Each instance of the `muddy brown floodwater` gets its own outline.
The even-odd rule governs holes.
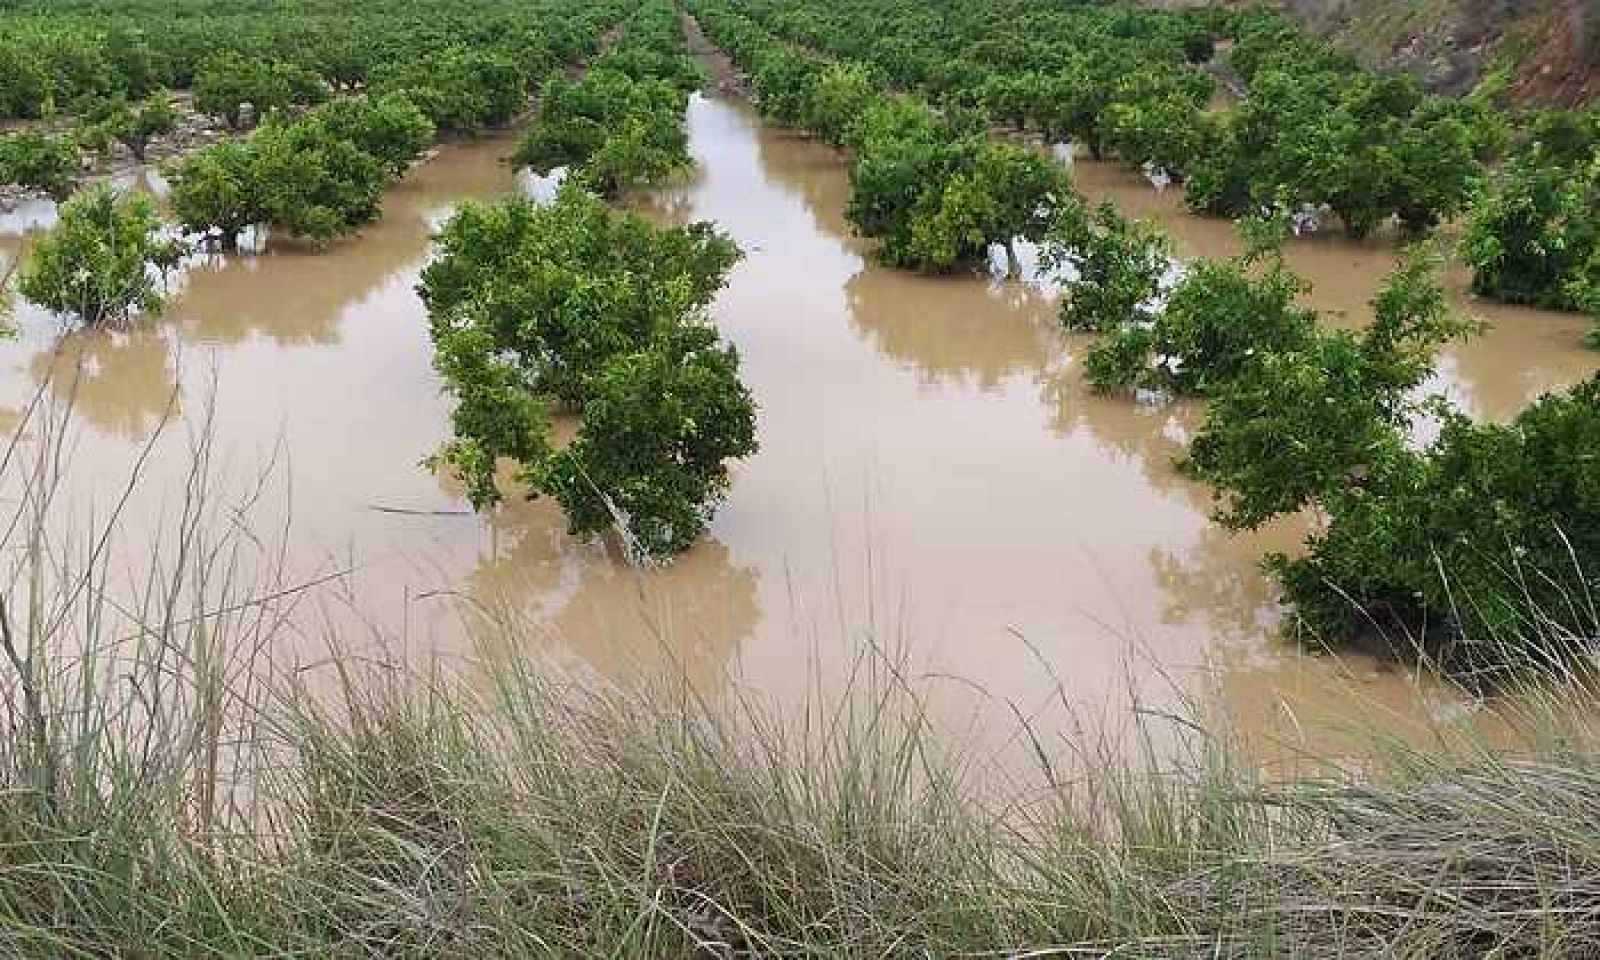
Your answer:
[[[1091,395],[1079,373],[1088,340],[1059,332],[1051,298],[1025,286],[974,279],[924,279],[874,266],[843,224],[847,170],[831,148],[763,125],[743,103],[716,95],[693,98],[688,119],[697,175],[648,202],[660,216],[714,219],[748,252],[715,305],[715,321],[743,353],[744,375],[760,405],[761,453],[737,469],[731,496],[706,539],[670,568],[647,576],[628,571],[604,545],[569,538],[559,510],[550,502],[518,503],[474,517],[456,488],[418,465],[448,434],[448,407],[432,369],[423,308],[413,290],[434,228],[465,198],[493,198],[527,186],[501,163],[507,140],[447,146],[389,194],[382,222],[320,254],[288,251],[201,261],[183,279],[166,316],[129,333],[60,336],[54,319],[21,305],[19,337],[0,345],[7,377],[0,404],[13,420],[38,386],[75,401],[70,500],[80,515],[108,508],[141,447],[170,415],[116,548],[121,567],[138,569],[179,497],[193,425],[210,413],[217,469],[243,490],[260,473],[268,478],[252,522],[291,543],[290,564],[302,577],[349,570],[319,602],[307,601],[275,657],[308,663],[326,654],[326,633],[379,629],[416,650],[460,654],[472,649],[471,609],[515,615],[527,629],[497,638],[612,677],[675,665],[710,692],[738,685],[789,701],[805,696],[814,677],[838,677],[866,642],[905,652],[947,719],[980,732],[1010,729],[1014,711],[1063,736],[1126,715],[1129,698],[1170,710],[1183,692],[1211,688],[1264,753],[1281,739],[1323,742],[1344,724],[1375,723],[1406,731],[1465,721],[1474,711],[1456,695],[1360,660],[1307,657],[1273,639],[1282,615],[1257,564],[1265,550],[1295,548],[1306,528],[1293,520],[1245,537],[1208,523],[1209,494],[1172,471],[1195,411]],[[1491,334],[1448,354],[1439,383],[1477,414],[1503,419],[1543,390],[1573,383],[1595,368],[1576,318],[1468,304],[1496,324]],[[1315,283],[1315,304],[1358,315],[1393,258],[1389,247],[1315,239],[1295,242],[1290,260]],[[1156,193],[1134,173],[1079,162],[1081,189],[1162,221],[1186,255],[1233,251],[1229,227],[1185,215],[1176,192]],[[26,209],[0,221],[0,254],[13,257],[50,212]]]

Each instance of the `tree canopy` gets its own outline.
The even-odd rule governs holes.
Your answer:
[[[576,183],[569,183],[549,205],[518,199],[490,206],[469,203],[455,215],[438,237],[439,257],[424,270],[421,292],[428,307],[437,366],[454,400],[454,433],[436,461],[462,474],[475,505],[486,507],[502,498],[495,467],[501,459],[515,460],[528,493],[554,496],[566,510],[574,532],[594,533],[626,518],[627,537],[648,557],[663,558],[686,548],[702,530],[727,487],[727,461],[754,453],[754,405],[737,376],[737,354],[719,342],[703,313],[739,255],[732,242],[705,224],[659,229],[636,215],[615,212]],[[548,427],[552,408],[581,414],[578,438],[564,450],[553,451]]]
[[[57,225],[36,246],[18,285],[24,297],[58,313],[75,317],[83,325],[97,327],[127,320],[137,314],[160,310],[164,301],[157,283],[163,273],[175,266],[182,253],[182,245],[159,235],[159,222],[152,201],[141,195],[121,197],[103,184],[64,203]]]

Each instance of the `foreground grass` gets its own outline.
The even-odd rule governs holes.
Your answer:
[[[267,656],[305,595],[238,520],[246,511],[209,488],[204,429],[193,447],[195,464],[163,548],[125,596],[109,587],[107,549],[121,520],[113,515],[69,552],[50,532],[60,469],[47,417],[28,465],[6,456],[20,506],[4,545],[9,571],[0,600],[7,720],[0,742],[0,953],[10,956],[818,956],[1586,957],[1600,952],[1600,761],[1581,722],[1545,718],[1517,757],[1469,744],[1445,754],[1377,744],[1359,769],[1289,782],[1264,783],[1218,738],[1193,729],[1189,750],[1061,764],[1041,747],[1036,789],[1024,805],[996,808],[985,765],[943,749],[915,690],[883,658],[869,657],[846,693],[781,720],[751,702],[708,704],[677,687],[625,689],[565,681],[540,663],[499,656],[452,676],[334,650],[320,671],[281,675]]]
[[[1102,769],[1090,782],[1059,786],[1032,815],[997,816],[976,801],[958,766],[937,754],[904,689],[816,723],[778,727],[667,697],[555,686],[525,665],[501,664],[488,693],[396,673],[353,677],[340,696],[276,698],[252,718],[248,752],[262,760],[241,783],[228,783],[216,758],[240,747],[208,740],[204,695],[185,694],[196,709],[153,741],[93,700],[82,717],[58,714],[50,744],[57,770],[53,794],[40,793],[38,763],[15,716],[9,741],[8,787],[0,813],[0,945],[10,955],[157,956],[219,954],[485,956],[938,956],[1024,952],[1129,956],[1593,956],[1600,942],[1600,764],[1578,749],[1512,762],[1486,752],[1449,760],[1399,752],[1360,781],[1334,778],[1269,787],[1218,761],[1153,775]]]

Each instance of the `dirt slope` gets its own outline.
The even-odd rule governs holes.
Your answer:
[[[1512,103],[1570,105],[1600,100],[1600,0],[1283,0],[1284,8],[1315,33],[1330,37],[1374,68],[1415,72],[1433,88],[1445,92],[1463,92],[1487,76],[1503,79]]]

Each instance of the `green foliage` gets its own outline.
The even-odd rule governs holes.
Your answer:
[[[538,486],[561,502],[574,532],[595,533],[617,524],[626,529],[631,547],[646,557],[665,557],[686,550],[704,530],[729,487],[728,462],[756,453],[754,402],[738,376],[738,356],[732,347],[722,344],[711,326],[693,322],[668,325],[654,335],[643,351],[621,354],[605,364],[591,384],[580,430],[574,443],[552,457],[539,473]]]
[[[804,95],[797,122],[813,131],[833,146],[844,146],[847,132],[855,122],[882,97],[882,84],[868,67],[858,64],[833,64],[812,75]]]
[[[1181,394],[1205,394],[1234,379],[1255,355],[1300,349],[1316,334],[1316,316],[1295,303],[1305,284],[1284,267],[1280,250],[1281,238],[1274,237],[1264,244],[1254,242],[1243,256],[1225,261],[1199,260],[1189,264],[1167,298],[1165,306],[1148,322],[1123,324],[1108,331],[1087,357],[1087,372],[1096,389],[1103,391],[1139,387]]]
[[[882,239],[881,255],[887,263],[936,273],[975,268],[986,261],[990,243],[1010,244],[1015,238],[1042,240],[1061,207],[1076,202],[1068,173],[1050,159],[1025,148],[990,141],[957,118],[938,114],[924,104],[901,98],[880,98],[848,128],[846,140],[856,153],[851,173],[852,194],[845,215],[860,233]]]
[[[75,187],[80,171],[79,153],[70,139],[37,133],[0,134],[0,182],[20,185],[43,193],[59,201],[65,199]]]
[[[242,124],[244,105],[250,105],[257,122],[270,113],[287,107],[293,100],[293,93],[288,76],[273,63],[264,60],[248,58],[235,54],[223,54],[208,60],[197,73],[193,86],[196,107],[203,112],[220,117],[236,130]]]
[[[169,204],[173,215],[181,226],[189,232],[216,231],[224,247],[233,247],[241,230],[266,220],[263,192],[257,175],[256,152],[248,143],[225,142],[193,151],[168,172],[171,185]]]
[[[763,113],[775,120],[791,125],[800,123],[806,106],[806,93],[814,77],[824,69],[824,60],[800,50],[783,47],[769,49],[760,59],[752,74],[758,103]]]
[[[1254,76],[1250,95],[1216,124],[1215,131],[1196,140],[1203,146],[1188,168],[1188,194],[1191,205],[1205,212],[1236,215],[1276,202],[1330,206],[1352,236],[1364,236],[1391,215],[1411,232],[1420,232],[1461,211],[1476,188],[1484,160],[1500,141],[1499,122],[1483,105],[1425,97],[1410,78],[1263,69]]]
[[[1600,548],[1600,477],[1592,452],[1600,442],[1600,382],[1589,381],[1565,395],[1547,395],[1507,425],[1477,424],[1460,415],[1447,416],[1439,438],[1424,452],[1399,455],[1368,484],[1328,496],[1329,526],[1312,538],[1306,557],[1273,561],[1304,628],[1323,643],[1367,635],[1396,656],[1426,655],[1448,670],[1490,681],[1509,672],[1556,666],[1552,659],[1585,656],[1594,625],[1587,599],[1596,587],[1596,574],[1586,566]]]
[[[122,143],[138,162],[144,162],[148,145],[151,139],[172,131],[177,124],[178,116],[165,91],[158,91],[147,100],[134,106],[121,95],[114,96],[89,112],[85,118],[87,128],[107,138]]]
[[[1595,291],[1600,288],[1600,223],[1593,212],[1600,208],[1600,138],[1595,129],[1600,120],[1581,125],[1566,117],[1548,119],[1541,128],[1542,138],[1531,141],[1507,162],[1487,194],[1472,212],[1462,247],[1463,258],[1474,268],[1473,287],[1476,292],[1502,300],[1562,309],[1595,311]]]
[[[84,325],[95,327],[126,320],[137,313],[158,311],[164,303],[156,285],[156,275],[174,266],[183,251],[178,244],[157,237],[159,224],[152,201],[138,194],[120,199],[109,187],[101,186],[65,202],[57,226],[38,243],[18,286],[23,296],[57,313],[73,315]]]
[[[1315,332],[1255,353],[1230,380],[1209,390],[1206,421],[1191,444],[1187,468],[1214,486],[1226,503],[1219,519],[1232,527],[1250,527],[1363,486],[1407,454],[1406,437],[1427,404],[1415,394],[1431,371],[1440,346],[1476,328],[1475,323],[1451,313],[1437,279],[1438,259],[1430,251],[1418,248],[1408,251],[1373,302],[1374,319],[1364,332]]]
[[[348,141],[380,162],[391,175],[399,176],[412,164],[434,137],[435,128],[425,113],[402,94],[389,94],[375,97],[342,98],[317,108],[310,117],[333,137]]]
[[[641,347],[657,328],[686,313],[706,307],[739,254],[731,242],[704,223],[663,231],[637,216],[613,214],[601,201],[575,186],[567,186],[549,206],[516,200],[492,206],[466,205],[437,237],[439,257],[423,271],[422,296],[436,322],[451,322],[468,304],[491,308],[500,345],[518,354],[531,388],[570,409],[581,409],[586,399],[585,380],[612,355]]]
[[[1111,99],[1098,112],[1096,130],[1099,142],[1131,165],[1149,164],[1181,179],[1209,141],[1212,132],[1204,110],[1212,89],[1209,76],[1198,72],[1172,74],[1154,72],[1124,77],[1118,84]]]
[[[577,83],[558,77],[547,86],[541,107],[540,120],[525,134],[514,160],[545,174],[557,167],[567,166],[605,196],[614,196],[631,186],[653,182],[691,163],[682,120],[687,101],[685,92],[664,79],[637,80],[623,73],[608,69],[593,69]]]
[[[943,183],[942,191],[936,184],[921,193],[909,217],[910,244],[890,247],[897,261],[930,273],[974,268],[987,261],[990,244],[999,242],[1009,250],[1014,239],[1041,240],[1059,204],[1075,199],[1067,173],[1057,163],[1028,149],[1005,144],[985,143]]]
[[[50,75],[46,65],[35,51],[23,41],[0,38],[0,115],[21,118],[38,118],[51,112],[54,103]]]
[[[1137,352],[1133,332],[1150,325],[1159,309],[1162,281],[1173,266],[1167,239],[1148,222],[1125,219],[1111,203],[1103,203],[1092,215],[1075,206],[1066,209],[1052,230],[1045,253],[1046,263],[1056,274],[1068,269],[1075,277],[1064,285],[1060,316],[1065,329],[1096,332],[1125,331],[1124,341],[1115,347],[1119,353]]]
[[[251,139],[253,174],[264,222],[320,244],[378,217],[382,192],[388,181],[388,172],[382,162],[315,121],[268,122]]]
[[[393,110],[363,102],[340,106],[293,121],[271,120],[245,142],[217,144],[191,153],[172,169],[171,207],[180,224],[190,232],[217,232],[224,246],[233,246],[239,232],[249,225],[264,224],[322,244],[377,217],[383,189],[423,129],[420,115],[396,103]],[[341,134],[360,136],[365,144],[386,152],[381,160]]]
[[[613,197],[632,187],[654,183],[691,164],[683,122],[689,91],[700,83],[701,73],[683,53],[683,33],[675,11],[665,4],[643,4],[628,23],[618,44],[595,62],[578,83],[556,76],[547,86],[541,102],[540,119],[523,139],[515,159],[544,174],[563,166],[602,196]]]
[[[420,108],[440,130],[471,132],[508,123],[526,104],[528,77],[516,61],[505,55],[489,51],[451,47],[416,59],[383,63],[373,69],[370,86],[372,94],[401,93]]]
[[[466,204],[438,236],[439,257],[425,269],[420,290],[429,312],[437,366],[456,402],[453,420],[456,437],[437,458],[463,475],[475,504],[482,508],[501,499],[493,468],[502,457],[517,460],[530,493],[550,493],[561,499],[577,532],[593,532],[612,520],[601,495],[628,513],[632,532],[648,555],[661,556],[684,548],[697,535],[727,480],[721,460],[749,451],[749,399],[732,374],[733,355],[715,345],[715,334],[703,325],[703,312],[739,255],[732,243],[705,224],[663,230],[634,215],[614,213],[601,200],[570,183],[546,206],[519,199],[492,206]],[[578,443],[554,460],[549,460],[548,410],[551,405],[584,412]]]

